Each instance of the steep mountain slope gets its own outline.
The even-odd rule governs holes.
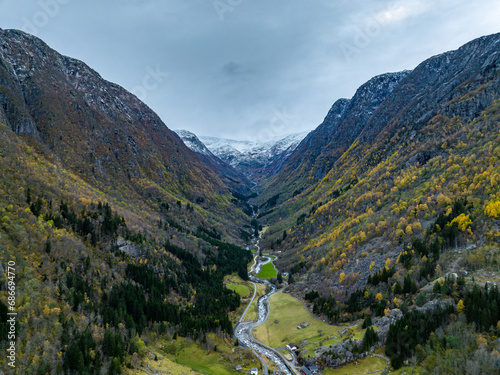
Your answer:
[[[274,191],[282,193],[286,192],[290,195],[295,189],[301,189],[322,178],[331,168],[335,162],[350,146],[363,130],[372,116],[383,102],[410,72],[384,74],[374,78],[359,88],[351,100],[341,99],[334,104],[323,122],[317,129],[309,134],[283,163],[282,167],[271,171],[277,173],[270,177],[269,181],[264,182],[267,199]],[[304,181],[308,181],[304,187]]]
[[[152,190],[145,196],[173,194],[192,203],[206,202],[205,208],[216,204],[210,195],[228,193],[227,189],[216,175],[197,158],[163,123],[156,114],[131,94],[118,86],[105,81],[83,63],[58,54],[39,40],[20,32],[6,30],[1,33],[1,97],[2,116],[16,133],[23,137],[40,152],[52,157],[57,156],[66,167],[112,194],[116,191],[116,185],[123,184],[142,196],[148,188]]]
[[[106,81],[82,62],[60,55],[37,38],[16,30],[0,30],[0,200],[0,277],[4,286],[9,280],[16,288],[17,340],[15,369],[11,373],[36,374],[56,373],[119,374],[122,367],[139,367],[146,354],[145,336],[163,334],[189,336],[201,342],[200,332],[217,334],[232,345],[230,335],[232,327],[227,314],[239,305],[239,296],[223,287],[223,276],[235,272],[247,277],[246,266],[251,258],[251,253],[225,241],[242,244],[248,234],[241,229],[251,220],[242,210],[245,206],[209,167],[204,164],[148,107],[122,88]],[[0,295],[0,347],[6,348],[8,294],[5,289]],[[3,370],[10,370],[4,356],[0,361]]]
[[[200,137],[200,139],[213,154],[232,166],[253,181],[259,181],[262,176],[269,167],[274,163],[278,163],[292,153],[298,145],[307,134],[307,132],[291,134],[283,137],[276,137],[264,143],[253,142],[249,141],[240,141],[210,137]]]
[[[285,202],[266,214],[264,220],[277,223],[269,232],[269,241],[280,241],[289,258],[282,266],[296,264],[298,257],[305,257],[304,270],[324,281],[325,285],[338,285],[339,273],[353,275],[362,270],[361,276],[352,283],[358,287],[366,283],[367,267],[373,260],[378,268],[388,256],[395,260],[401,251],[401,244],[411,240],[412,235],[421,236],[433,220],[455,200],[466,199],[474,204],[474,214],[481,223],[488,221],[483,208],[492,200],[498,199],[496,151],[494,140],[498,137],[497,100],[500,96],[500,34],[477,39],[457,50],[434,57],[422,63],[413,71],[403,73],[402,78],[376,106],[366,108],[366,115],[355,115],[341,132],[334,119],[349,118],[347,108],[352,105],[347,101],[337,102],[327,117],[327,121],[309,136],[289,159],[284,168],[292,166],[288,183],[296,181],[295,194],[289,192],[278,179],[269,185],[264,199],[278,191]],[[335,135],[340,134],[345,136],[333,141],[341,146],[311,155],[306,149],[322,149],[324,142],[312,143],[312,139],[322,140],[329,137],[328,130]],[[483,244],[490,228],[479,225],[476,240]],[[323,178],[309,188],[310,182],[300,180],[304,175],[319,178]],[[289,234],[282,243],[282,234],[285,229]],[[332,165],[323,171],[316,165]],[[477,182],[487,179],[489,187]],[[471,158],[477,162],[476,168],[470,162]],[[372,79],[364,88],[374,84]],[[276,198],[270,203],[277,204]]]
[[[374,343],[385,346],[385,352],[396,370],[408,361],[423,368],[424,373],[464,373],[473,367],[475,373],[495,374],[499,358],[495,343],[500,315],[497,302],[500,258],[500,162],[500,33],[475,40],[454,51],[430,58],[404,77],[377,105],[356,116],[340,130],[350,104],[347,100],[336,103],[324,124],[309,136],[308,148],[322,151],[307,152],[303,143],[285,163],[282,171],[266,186],[259,202],[264,209],[259,215],[260,224],[270,224],[263,243],[279,253],[278,266],[281,271],[289,271],[292,282],[291,293],[310,302],[314,312],[333,322],[350,322],[364,318],[363,327],[374,325],[379,329],[356,343],[337,346],[310,363],[335,366],[357,359],[360,353],[373,348]],[[467,349],[444,341],[449,337],[466,340],[471,346]],[[331,135],[327,131],[341,138],[333,138],[332,147],[325,147],[323,140]],[[484,360],[475,360],[480,352],[484,353]]]
[[[196,135],[191,132],[184,130],[173,130],[182,140],[187,147],[197,154],[201,161],[205,163],[209,167],[218,174],[219,178],[228,186],[233,190],[244,195],[249,195],[251,186],[253,185],[243,174],[239,172],[230,165],[223,161],[212,153],[199,139]]]
[[[287,198],[291,197],[293,191],[310,186],[303,181],[315,182],[324,177],[342,155],[356,142],[364,144],[382,144],[373,141],[384,130],[387,135],[405,125],[411,124],[415,131],[439,112],[450,117],[456,115],[468,119],[474,118],[495,99],[498,91],[497,72],[498,50],[498,38],[494,36],[484,37],[468,44],[457,50],[434,57],[420,64],[414,71],[382,75],[371,80],[360,88],[351,101],[341,100],[334,105],[322,125],[309,135],[285,163],[280,173],[267,179],[263,185],[266,191],[264,198],[268,198],[278,192],[287,192]],[[379,152],[386,151],[385,144]]]

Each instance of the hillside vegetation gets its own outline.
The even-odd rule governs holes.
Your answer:
[[[244,195],[234,193],[173,134],[149,108],[123,89],[106,81],[81,62],[59,55],[38,39],[18,31],[2,31],[0,54],[0,191],[0,276],[4,287],[0,294],[0,344],[3,349],[9,348],[8,306],[13,297],[7,287],[15,285],[16,335],[17,339],[15,369],[8,365],[6,355],[0,359],[3,371],[22,374],[121,374],[125,368],[138,370],[148,358],[149,346],[159,340],[175,340],[182,337],[203,353],[214,350],[213,340],[232,346],[232,324],[228,315],[240,306],[240,295],[222,286],[224,276],[235,273],[247,279],[247,263],[253,258],[249,252],[238,247],[249,234],[242,229],[251,220],[242,210],[248,210]],[[14,264],[15,276],[8,273],[7,264]],[[209,339],[208,334],[216,335],[217,339]]]
[[[337,326],[333,327],[311,317],[300,301],[280,292],[271,298],[271,319],[256,330],[256,335],[274,347],[283,346],[293,340],[304,341],[299,362],[334,368],[363,358],[368,351],[382,350],[394,369],[417,364],[421,373],[496,373],[500,362],[500,293],[498,288],[500,265],[500,34],[481,38],[451,52],[426,60],[413,71],[380,75],[363,85],[351,100],[341,99],[333,106],[324,123],[283,160],[269,166],[258,197],[221,169],[216,172],[184,145],[146,105],[120,87],[106,81],[82,62],[59,55],[38,39],[18,31],[0,30],[0,273],[0,347],[5,351],[11,344],[6,339],[11,328],[7,321],[15,284],[17,352],[15,372],[25,374],[137,374],[149,365],[163,370],[176,361],[176,373],[191,368],[202,374],[234,374],[234,364],[252,365],[252,354],[233,340],[233,327],[253,295],[253,284],[247,282],[252,253],[240,247],[262,232],[259,248],[272,253],[273,262],[263,267],[261,276],[280,283],[286,278],[288,292],[309,305],[316,316]],[[265,293],[265,285],[257,285],[257,295],[245,319],[255,319],[257,299]],[[366,360],[359,366],[378,369],[380,362]],[[0,360],[3,369],[9,369],[5,355]],[[306,320],[310,327],[295,328]]]
[[[259,204],[267,210],[259,220],[270,225],[263,242],[282,254],[277,263],[280,272],[289,271],[295,281],[290,289],[293,294],[314,304],[314,312],[338,323],[369,317],[381,319],[396,308],[404,312],[400,323],[387,326],[370,345],[386,343],[393,367],[397,368],[413,356],[430,371],[448,372],[442,361],[457,361],[456,371],[466,371],[466,358],[478,373],[491,373],[499,356],[495,338],[498,333],[497,289],[490,285],[484,289],[474,283],[476,279],[497,283],[500,263],[499,241],[500,173],[500,120],[498,43],[496,35],[476,40],[456,51],[430,59],[406,76],[380,105],[358,137],[344,151],[342,142],[337,150],[343,151],[320,179],[316,168],[301,164],[286,177],[293,184],[284,187],[279,175],[265,185]],[[464,352],[452,343],[443,343],[438,347],[434,339],[444,331],[457,338],[453,332],[465,331],[478,340]],[[320,363],[334,365],[338,359],[335,355],[324,355]],[[349,346],[354,355],[366,345],[360,341]],[[465,54],[470,58],[464,70],[458,70],[459,61]],[[478,309],[480,299],[487,295],[490,302]],[[427,80],[439,71],[439,83]],[[473,361],[483,355],[489,356],[487,361]],[[295,178],[309,174],[309,180]]]

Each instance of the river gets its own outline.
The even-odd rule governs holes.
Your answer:
[[[293,363],[289,363],[279,352],[267,346],[254,338],[252,332],[254,328],[266,322],[269,315],[269,298],[278,291],[275,286],[268,281],[261,279],[256,276],[263,265],[271,261],[271,258],[257,262],[258,255],[260,251],[260,235],[255,244],[257,251],[249,276],[250,280],[254,283],[254,287],[256,291],[256,284],[262,284],[270,288],[270,291],[258,299],[258,318],[256,321],[243,323],[242,321],[248,309],[243,314],[239,324],[235,327],[235,335],[241,345],[249,348],[259,354],[268,358],[276,364],[283,374],[290,375],[298,374]],[[264,368],[264,374],[268,374],[266,365],[263,362]],[[253,303],[253,298],[249,305]]]

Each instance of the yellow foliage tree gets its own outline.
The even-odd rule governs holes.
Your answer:
[[[376,297],[375,297],[378,301],[382,301],[383,299],[383,297],[381,293],[377,293]]]
[[[477,344],[478,346],[483,345],[487,346],[487,342],[486,338],[485,338],[481,335],[480,334],[477,338]]]
[[[437,202],[440,206],[444,207],[450,205],[452,202],[450,198],[445,195],[441,193],[437,196]]]
[[[344,282],[346,277],[345,273],[342,272],[340,275],[339,280],[340,283],[343,283]]]
[[[387,258],[385,264],[385,268],[388,270],[390,268],[391,260],[390,258]]]
[[[500,215],[500,201],[495,201],[497,202],[490,202],[486,207],[484,212],[487,215],[494,218],[498,218]]]
[[[464,311],[465,307],[464,303],[463,303],[462,299],[460,299],[457,305],[457,311],[458,313],[462,313]]]
[[[462,213],[457,217],[454,219],[453,219],[451,223],[457,223],[459,230],[464,231],[468,230],[470,227],[472,223],[472,220],[470,219],[470,215],[466,215]]]

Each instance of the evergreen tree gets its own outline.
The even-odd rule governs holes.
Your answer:
[[[367,315],[363,322],[362,327],[364,329],[372,326],[372,320],[371,315]]]

